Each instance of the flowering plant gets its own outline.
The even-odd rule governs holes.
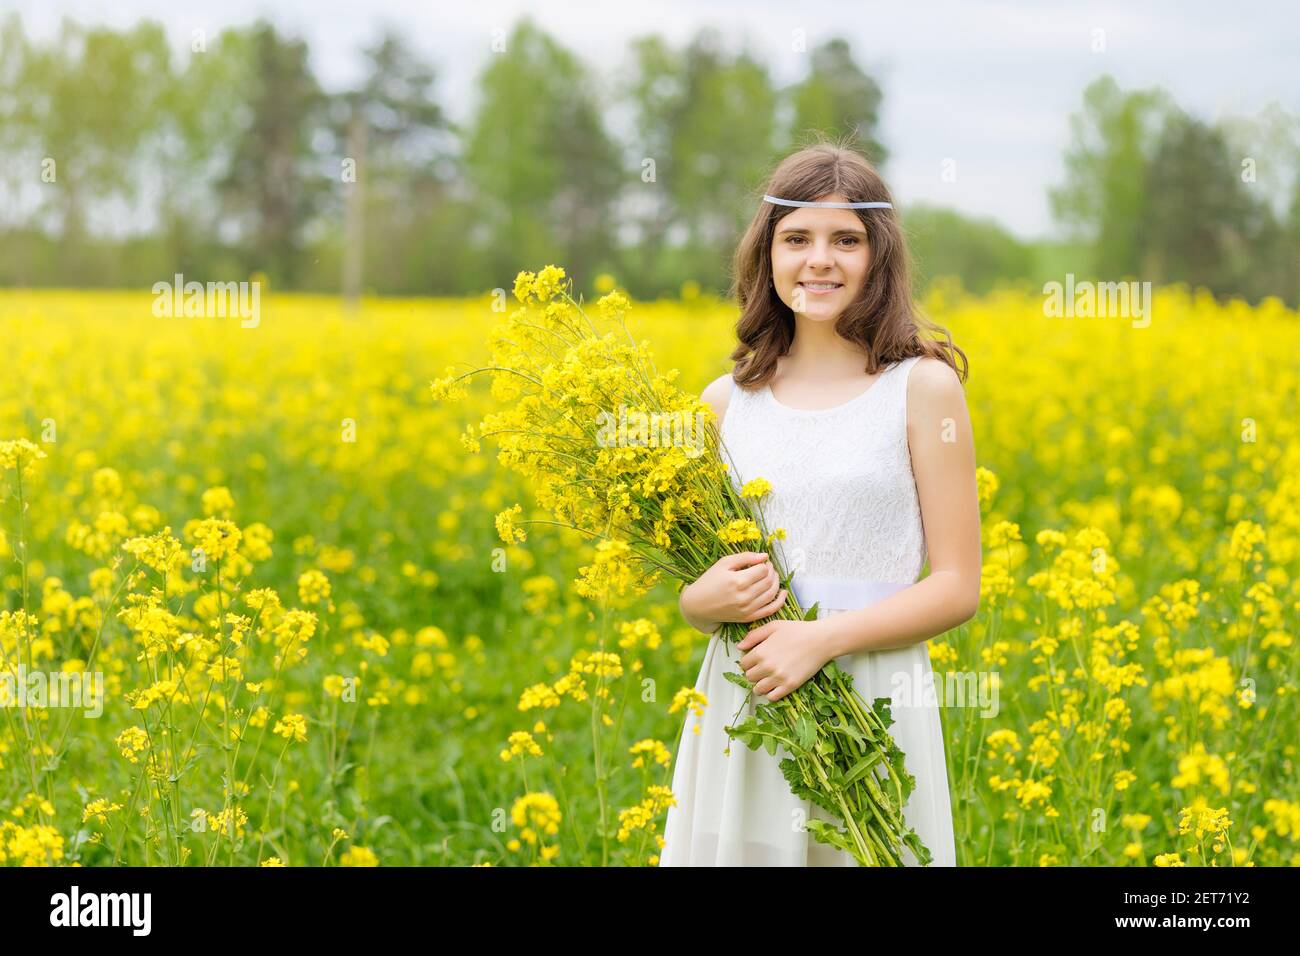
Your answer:
[[[699,399],[675,386],[676,370],[657,371],[647,342],[634,342],[624,319],[631,303],[616,290],[595,303],[603,332],[572,296],[563,269],[549,265],[538,273],[520,272],[513,291],[521,306],[491,333],[492,365],[457,374],[454,368],[430,386],[435,399],[465,397],[464,380],[480,372],[492,375],[492,397],[505,406],[467,429],[462,439],[472,451],[488,436],[497,443],[501,463],[530,479],[538,503],[554,521],[520,521],[521,505],[497,515],[497,531],[507,544],[526,540],[525,524],[550,523],[573,528],[595,539],[594,559],[580,570],[574,589],[586,598],[617,599],[641,594],[665,575],[683,585],[695,580],[725,554],[752,549],[767,549],[790,597],[771,619],[808,620],[818,609],[800,609],[771,542],[782,534],[765,530],[757,501],[772,489],[762,478],[737,489],[727,473],[714,414]],[[887,697],[868,705],[853,689],[851,676],[831,661],[793,693],[755,707],[754,715],[726,730],[731,737],[775,756],[780,746],[789,754],[778,764],[793,793],[832,813],[840,823],[810,818],[805,825],[818,841],[850,852],[862,866],[901,865],[904,844],[926,865],[931,854],[904,821],[903,808],[915,784],[887,728],[892,722]],[[750,630],[747,624],[723,623],[720,637],[735,643]],[[727,673],[727,679],[752,693],[752,685],[739,673]]]

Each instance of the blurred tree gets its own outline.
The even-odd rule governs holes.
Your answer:
[[[29,47],[19,83],[24,104],[20,109],[20,129],[41,167],[29,173],[41,185],[42,199],[35,223],[54,226],[59,236],[59,265],[64,283],[96,282],[92,269],[91,232],[122,233],[128,231],[130,206],[139,192],[141,147],[155,124],[171,76],[170,55],[163,30],[156,22],[145,22],[125,31],[83,26],[65,19],[55,39],[47,46]],[[92,216],[102,210],[103,220],[92,230]],[[53,224],[43,213],[53,213]]]
[[[169,261],[167,275],[174,271],[197,277],[222,275],[240,267],[220,250],[221,234],[232,240],[241,238],[221,219],[216,182],[235,160],[231,130],[238,129],[255,91],[255,33],[231,28],[212,40],[193,38],[185,68],[178,71],[162,97],[149,150],[160,183],[159,234]]]
[[[526,18],[519,22],[479,78],[480,100],[465,140],[464,163],[472,194],[472,217],[467,230],[448,234],[448,243],[472,242],[482,268],[474,278],[485,283],[478,287],[510,286],[519,268],[536,269],[550,262],[561,263],[575,276],[588,276],[609,265],[615,231],[611,210],[623,177],[615,146],[603,129],[601,104],[582,63]]]
[[[235,216],[240,228],[240,248],[244,269],[266,271],[275,286],[293,287],[304,269],[303,254],[304,232],[328,188],[327,160],[316,152],[315,136],[324,129],[326,99],[310,69],[308,46],[301,40],[282,38],[271,24],[261,21],[249,29],[254,75],[246,122],[239,128],[229,167],[217,185],[227,210]]]
[[[759,187],[774,153],[774,114],[776,96],[765,68],[747,53],[726,54],[716,29],[704,29],[680,53],[655,36],[641,38],[632,43],[629,73],[622,85],[623,99],[631,108],[633,123],[629,152],[632,173],[625,181],[634,206],[627,219],[632,227],[623,251],[623,279],[635,295],[676,294],[685,280],[722,292],[728,287],[730,258],[739,231],[752,214],[753,190]]]
[[[361,87],[333,98],[330,123],[335,139],[334,152],[344,160],[356,160],[355,181],[335,175],[335,193],[345,205],[347,227],[344,235],[345,293],[359,294],[363,275],[369,283],[391,291],[428,292],[456,285],[455,258],[450,256],[425,256],[419,237],[438,205],[446,200],[451,178],[455,175],[453,126],[434,97],[435,70],[399,34],[388,32],[364,52],[367,71]],[[382,229],[364,229],[363,223],[382,224]]]
[[[28,46],[19,15],[13,12],[0,21],[0,281],[29,282],[32,271],[33,243],[23,241],[30,214],[23,196],[33,193],[40,184],[40,157],[33,147],[33,118],[29,108],[30,99],[23,94],[23,83],[27,70]]]
[[[668,185],[686,240],[674,262],[675,281],[694,280],[723,294],[728,289],[732,256],[738,235],[755,212],[755,195],[776,157],[775,110],[777,97],[766,67],[744,51],[732,57],[722,51],[718,32],[710,27],[696,35],[685,52],[685,106],[673,143],[673,168],[675,173]]]
[[[1293,114],[1276,102],[1271,102],[1253,116],[1226,115],[1218,124],[1239,167],[1239,177],[1246,192],[1271,209],[1274,215],[1262,223],[1263,231],[1256,239],[1258,252],[1246,274],[1248,289],[1243,292],[1251,296],[1273,294],[1294,305],[1300,306],[1300,269],[1295,268],[1300,259],[1300,116]]]
[[[1250,192],[1242,180],[1239,158],[1232,153],[1222,132],[1178,110],[1168,119],[1157,142],[1144,181],[1145,202],[1135,237],[1142,251],[1142,276],[1157,282],[1183,281],[1193,285],[1203,285],[1218,295],[1238,294],[1258,298],[1260,272],[1268,273],[1270,259],[1282,234],[1267,203]]]
[[[804,142],[810,132],[819,132],[834,141],[848,134],[858,141],[858,147],[878,169],[884,167],[889,155],[879,133],[879,115],[884,93],[878,83],[857,65],[847,41],[835,37],[813,50],[810,74],[804,80],[787,91],[793,106],[793,118],[787,138],[791,148]]]
[[[30,100],[22,94],[22,82],[27,70],[28,47],[18,13],[10,13],[0,23],[0,158],[0,188],[5,201],[0,204],[0,228],[11,228],[20,222],[19,193],[25,165],[30,163],[25,176],[33,180],[40,178],[32,173],[39,170],[39,164],[32,161],[28,142],[31,120],[27,106]]]
[[[1300,175],[1293,180],[1292,194],[1283,228],[1283,233],[1278,252],[1279,260],[1283,263],[1285,276],[1279,288],[1272,291],[1290,304],[1293,308],[1300,309],[1300,270],[1295,265],[1300,262]],[[1297,168],[1300,168],[1300,154],[1296,158]]]
[[[939,276],[958,275],[967,290],[980,293],[990,290],[1002,279],[1031,278],[1035,273],[1035,256],[1032,248],[1018,240],[991,219],[971,219],[951,210],[922,205],[908,207],[901,216],[908,238],[908,245],[915,267],[915,284],[918,289]]]
[[[1084,109],[1071,117],[1072,140],[1064,157],[1066,182],[1048,192],[1054,217],[1092,245],[1093,255],[1092,269],[1101,277],[1113,279],[1137,275],[1141,258],[1138,237],[1147,180],[1146,168],[1159,129],[1172,105],[1166,93],[1158,89],[1123,93],[1112,78],[1104,75],[1084,89]]]
[[[669,232],[680,215],[671,188],[679,173],[675,164],[675,146],[688,105],[684,57],[656,34],[634,39],[629,46],[628,65],[618,86],[618,98],[630,107],[632,116],[631,131],[627,137],[626,165],[629,172],[624,190],[626,233],[622,235],[623,253],[619,279],[637,296],[648,296],[669,290],[653,277],[663,264],[663,253],[669,241]]]

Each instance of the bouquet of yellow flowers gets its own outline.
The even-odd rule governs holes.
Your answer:
[[[467,428],[462,440],[476,452],[481,438],[496,442],[501,463],[530,479],[538,504],[560,524],[588,534],[596,541],[593,562],[581,568],[574,588],[588,599],[640,594],[665,576],[684,584],[695,580],[725,554],[748,549],[767,549],[790,597],[774,618],[803,621],[817,614],[799,607],[755,503],[768,485],[760,478],[737,490],[727,473],[714,414],[699,399],[673,385],[677,371],[657,372],[647,343],[634,341],[626,328],[627,298],[615,291],[596,301],[597,320],[607,327],[602,332],[572,296],[563,269],[549,265],[538,273],[520,272],[513,291],[521,306],[491,332],[492,365],[461,373],[452,368],[430,387],[435,399],[462,399],[469,375],[490,374],[492,397],[504,407]],[[793,792],[837,816],[842,826],[814,818],[805,824],[818,841],[848,851],[864,866],[902,866],[902,846],[909,846],[920,863],[930,863],[930,853],[904,821],[903,808],[915,784],[887,728],[892,722],[887,697],[868,706],[853,689],[851,677],[831,661],[792,694],[756,707],[754,716],[726,729],[731,737],[775,755],[781,745],[789,755],[779,765]],[[497,515],[497,531],[508,544],[526,540],[520,505]],[[727,622],[721,636],[732,642],[742,639],[750,625]],[[753,686],[739,672],[725,676],[750,692]]]

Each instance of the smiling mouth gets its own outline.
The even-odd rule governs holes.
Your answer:
[[[843,286],[843,283],[809,283],[801,282],[797,284],[811,292],[826,292],[833,291]]]

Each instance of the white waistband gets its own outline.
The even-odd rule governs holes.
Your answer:
[[[849,578],[807,577],[796,573],[791,583],[797,600],[805,611],[818,603],[821,610],[853,610],[868,606],[910,586],[906,583],[875,581]]]

